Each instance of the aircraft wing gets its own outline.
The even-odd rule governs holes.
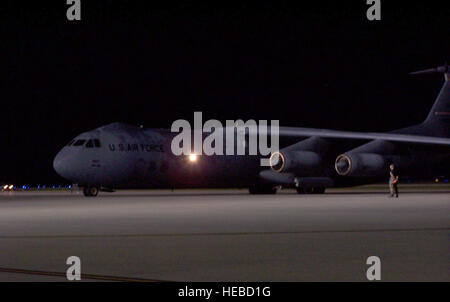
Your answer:
[[[450,146],[450,138],[435,137],[405,134],[388,133],[364,132],[343,131],[323,129],[306,128],[294,127],[279,127],[279,133],[280,137],[317,137],[341,139],[368,140],[381,140],[397,142],[439,145]],[[267,134],[270,135],[270,127]]]

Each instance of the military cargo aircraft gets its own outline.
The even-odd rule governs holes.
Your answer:
[[[55,157],[53,165],[55,170],[59,175],[83,188],[84,196],[97,196],[98,192],[124,188],[246,188],[253,194],[274,194],[280,186],[296,188],[298,193],[323,193],[328,187],[346,187],[383,181],[387,181],[389,164],[394,163],[403,175],[410,177],[432,177],[438,175],[447,175],[450,170],[450,71],[448,65],[413,73],[414,74],[437,72],[445,74],[445,82],[426,120],[420,124],[386,133],[371,133],[290,127],[279,127],[280,149],[270,155],[270,167],[261,167],[259,155],[199,155],[194,153],[186,155],[174,155],[171,149],[171,143],[176,134],[168,130],[150,129],[119,123],[114,123],[80,134],[63,147]],[[251,130],[247,129],[246,135],[251,135]]]

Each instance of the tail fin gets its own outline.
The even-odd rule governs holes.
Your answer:
[[[409,73],[413,75],[417,74],[434,73],[444,73],[445,81],[436,99],[434,104],[425,120],[422,125],[427,131],[430,135],[437,136],[446,137],[450,137],[450,68],[446,63],[445,66],[438,67],[415,72]]]

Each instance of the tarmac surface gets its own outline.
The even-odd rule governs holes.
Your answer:
[[[112,193],[102,193],[96,198],[87,198],[78,192],[0,192],[0,281],[65,281],[66,259],[70,256],[77,256],[81,259],[82,281],[89,281],[215,281],[367,281],[366,272],[369,266],[365,263],[369,256],[378,256],[381,261],[381,281],[450,281],[450,190],[401,192],[400,199],[390,198],[385,191],[354,190],[333,190],[323,195],[299,195],[289,190],[276,195],[248,195],[245,190],[187,190],[123,191]]]

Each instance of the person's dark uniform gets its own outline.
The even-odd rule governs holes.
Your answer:
[[[398,181],[399,177],[397,173],[393,164],[391,164],[390,167],[390,176],[389,180],[390,192],[390,196],[394,198],[394,194],[398,199]]]

